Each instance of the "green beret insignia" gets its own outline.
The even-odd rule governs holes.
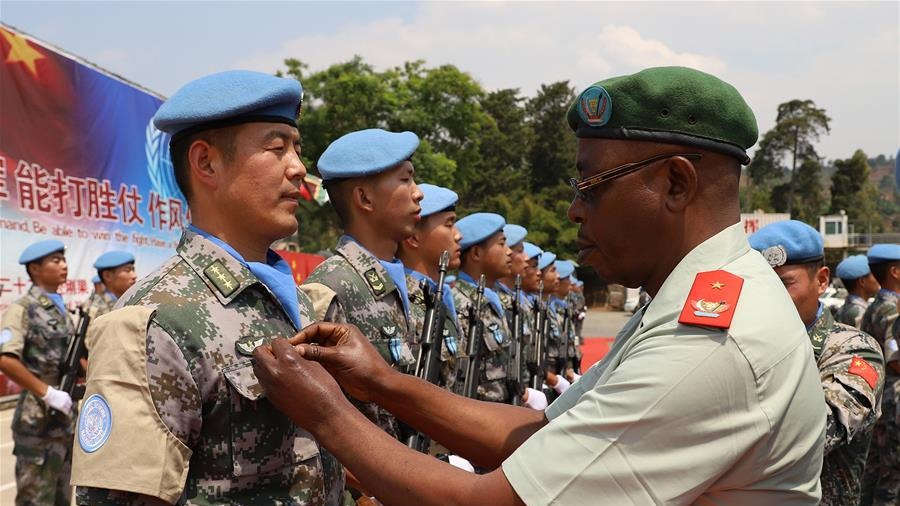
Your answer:
[[[577,103],[578,113],[584,122],[593,127],[598,127],[607,123],[612,113],[612,104],[611,99],[608,93],[602,86],[592,85],[581,93]]]

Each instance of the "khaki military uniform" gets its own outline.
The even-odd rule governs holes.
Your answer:
[[[602,497],[602,503],[616,505],[635,504],[761,506],[815,505],[819,502],[826,415],[821,385],[806,331],[783,285],[763,257],[749,247],[743,228],[737,223],[699,245],[684,258],[667,278],[652,302],[629,319],[605,359],[592,367],[545,411],[549,423],[521,445],[501,466],[507,479],[523,502],[531,506],[558,504],[594,504]],[[680,324],[678,320],[698,272],[724,270],[744,280],[729,329]]]
[[[99,292],[94,291],[91,295],[82,305],[82,309],[93,319],[110,312],[115,307],[116,301],[112,294],[107,291]]]
[[[507,402],[510,398],[506,382],[511,336],[504,311],[498,312],[484,297],[483,301],[480,326],[475,335],[481,337],[479,377],[477,381],[477,399],[493,402]],[[468,310],[475,304],[476,286],[462,279],[457,279],[453,289],[454,301],[457,309],[462,335],[469,336]]]
[[[834,321],[845,324],[858,329],[861,328],[863,315],[868,307],[868,302],[861,297],[851,294],[846,299],[844,305],[841,306],[834,315]]]
[[[900,425],[897,418],[889,415],[898,409],[894,395],[883,395],[882,400],[882,412],[887,414],[880,418],[876,424],[863,480],[862,504],[893,505],[897,502],[900,489]],[[862,319],[861,330],[875,338],[882,347],[886,357],[892,355],[887,345],[893,337],[892,326],[898,315],[897,304],[899,295],[888,290],[883,289],[878,292],[873,302],[867,309]],[[899,377],[892,368],[886,367],[885,391],[893,392]]]
[[[16,458],[15,471],[17,492],[16,505],[68,505],[71,499],[70,475],[73,420],[77,413],[66,415],[50,408],[38,397],[26,390],[19,395],[12,421],[13,453]],[[19,359],[30,372],[48,385],[55,386],[59,384],[60,370],[69,342],[75,331],[72,321],[47,295],[42,288],[32,285],[25,295],[11,304],[3,314],[0,323],[0,354],[9,354]]]
[[[350,238],[344,235],[339,241],[335,254],[318,266],[303,283],[304,290],[311,296],[319,319],[352,324],[358,327],[389,364],[404,372],[411,372],[415,363],[412,346],[416,341],[417,335],[407,317],[399,290],[379,260]],[[384,409],[372,403],[365,404],[356,402],[356,406],[374,423],[398,440],[403,438],[396,418]]]
[[[881,414],[881,401],[884,383],[884,359],[879,345],[872,337],[850,326],[835,322],[828,307],[823,312],[809,331],[828,409],[826,425],[825,454],[821,480],[822,481],[822,506],[854,506],[859,503],[862,476],[875,422]]]
[[[450,314],[450,308],[445,308],[445,315],[443,328],[440,334],[441,338],[440,359],[441,366],[440,375],[440,386],[454,393],[458,393],[459,387],[458,382],[460,361],[465,355],[465,343],[460,335],[455,314]],[[416,343],[421,342],[425,313],[426,313],[425,298],[421,283],[413,276],[408,275],[406,279],[410,305],[410,322],[413,327],[416,337]]]
[[[189,230],[183,233],[176,255],[130,289],[119,301],[117,310],[95,320],[87,336],[91,355],[86,395],[74,445],[73,478],[79,504],[141,504],[149,496],[180,504],[259,504],[338,505],[345,481],[341,465],[305,431],[294,425],[266,399],[253,371],[252,350],[275,337],[291,337],[297,330],[275,296],[245,266],[213,242]],[[302,293],[297,293],[302,323],[313,322],[313,303]]]

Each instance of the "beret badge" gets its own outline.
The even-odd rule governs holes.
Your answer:
[[[771,267],[778,267],[784,265],[787,260],[787,253],[785,248],[781,245],[777,245],[766,248],[762,252],[764,258]]]
[[[609,120],[611,115],[612,107],[611,99],[609,93],[602,87],[598,85],[593,85],[583,91],[578,100],[578,113],[584,122],[593,127],[599,127],[605,125]]]

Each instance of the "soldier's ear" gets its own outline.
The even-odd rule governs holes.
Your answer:
[[[187,153],[189,169],[191,176],[192,186],[195,182],[203,187],[215,189],[218,185],[216,178],[217,167],[215,167],[213,149],[210,143],[203,139],[197,139],[192,142],[188,149]]]
[[[815,280],[817,285],[818,293],[820,296],[824,293],[828,286],[830,281],[830,270],[827,266],[823,266],[818,269]]]
[[[404,245],[412,249],[417,249],[420,247],[421,243],[419,236],[418,227],[416,227],[414,233],[403,241]]]
[[[374,212],[374,201],[373,197],[374,193],[368,185],[360,184],[353,187],[350,194],[354,207],[358,208],[366,212]]]

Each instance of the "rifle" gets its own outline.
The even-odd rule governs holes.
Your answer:
[[[565,378],[565,372],[570,358],[569,353],[570,332],[572,332],[572,327],[573,323],[572,318],[572,302],[567,293],[565,301],[564,301],[566,305],[564,310],[563,337],[562,341],[563,349],[561,353],[562,363],[560,370],[556,372],[561,376]]]
[[[439,274],[436,288],[432,290],[426,279],[422,282],[426,311],[424,316],[415,372],[415,376],[433,384],[439,384],[439,361],[445,316],[445,308],[443,302],[443,288],[449,263],[449,252],[445,250],[441,255],[438,268]],[[415,432],[407,438],[407,447],[426,454],[428,450],[430,439],[419,432]]]
[[[483,325],[481,318],[481,313],[485,284],[485,276],[481,274],[477,287],[475,300],[474,304],[469,306],[467,317],[468,326],[467,339],[467,349],[468,359],[467,368],[463,391],[465,396],[473,399],[477,397],[477,387],[480,377],[480,365],[479,361],[481,353],[482,338],[480,330]]]
[[[522,351],[522,327],[520,299],[521,293],[521,275],[516,275],[515,280],[515,286],[512,304],[512,329],[513,349],[514,355],[511,362],[511,369],[508,373],[509,383],[512,387],[510,394],[512,399],[512,404],[516,406],[522,406],[522,394],[524,391],[524,387],[521,383]]]
[[[543,358],[544,350],[545,326],[546,320],[545,307],[543,303],[543,280],[539,284],[538,296],[536,297],[535,310],[534,343],[532,350],[532,362],[535,367],[531,377],[532,388],[541,392],[543,382],[544,356]]]
[[[87,357],[87,351],[85,343],[86,332],[92,317],[82,308],[78,307],[79,321],[76,332],[70,341],[65,355],[60,367],[60,380],[58,389],[69,394],[74,403],[84,397],[85,389],[84,385],[76,385],[77,380],[82,374],[81,360]]]

